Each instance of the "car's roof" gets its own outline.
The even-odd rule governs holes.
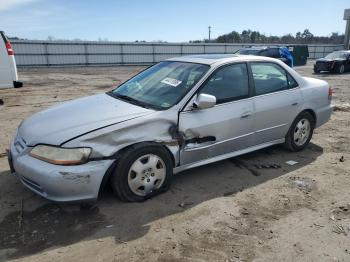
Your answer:
[[[262,46],[254,46],[250,47],[246,47],[241,49],[242,50],[264,50],[269,48],[270,47]]]
[[[350,53],[350,50],[337,50],[339,51],[335,51],[332,53]]]
[[[240,49],[243,50],[260,50],[273,49],[280,48],[283,46],[250,46],[252,47],[247,47]]]
[[[195,63],[211,65],[215,63],[224,63],[228,62],[249,61],[253,60],[266,61],[271,61],[271,58],[259,56],[248,55],[226,54],[202,54],[198,55],[190,55],[172,58],[165,60],[168,61],[188,62]]]

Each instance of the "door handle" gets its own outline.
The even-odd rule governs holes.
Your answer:
[[[243,113],[241,116],[241,118],[247,118],[253,114],[250,112],[245,112],[247,113]]]
[[[298,105],[298,102],[295,102],[290,105],[294,106]]]

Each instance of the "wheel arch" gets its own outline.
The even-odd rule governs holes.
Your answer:
[[[98,196],[100,196],[103,191],[105,187],[108,183],[111,177],[111,175],[117,166],[118,165],[118,161],[125,152],[133,147],[134,147],[134,150],[146,146],[158,146],[164,148],[168,153],[172,161],[172,164],[174,168],[175,166],[175,158],[173,154],[167,146],[163,144],[157,142],[151,141],[143,141],[145,142],[140,142],[128,145],[122,148],[115,153],[113,157],[115,160],[110,166],[105,173],[99,187],[99,192]]]
[[[305,109],[299,113],[297,117],[301,114],[305,112],[306,112],[310,113],[313,117],[314,121],[314,126],[316,126],[317,120],[317,116],[314,110],[310,109]]]
[[[311,114],[314,119],[314,126],[316,126],[317,118],[315,111],[311,109],[307,108],[308,109],[305,109],[298,113],[295,117],[291,123],[285,136],[287,136],[289,132],[292,127],[295,120],[303,113],[307,112]]]

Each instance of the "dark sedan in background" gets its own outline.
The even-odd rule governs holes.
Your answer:
[[[347,71],[350,71],[350,51],[345,50],[343,51],[336,51],[327,55],[327,56],[323,58],[317,59],[315,64],[314,65],[314,71],[315,73],[319,73],[323,71],[325,71],[333,73],[337,73],[341,74]]]
[[[240,49],[237,53],[237,54],[244,55],[252,55],[269,57],[278,59],[285,63],[286,64],[291,67],[293,66],[293,58],[291,54],[287,48],[285,47],[274,47],[256,46],[252,46],[252,47]]]

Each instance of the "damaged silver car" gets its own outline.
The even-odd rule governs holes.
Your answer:
[[[8,155],[11,170],[21,181],[27,187],[45,198],[56,201],[96,200],[103,187],[109,183],[117,196],[123,201],[142,201],[168,189],[174,174],[184,170],[232,157],[276,144],[284,143],[290,150],[297,151],[306,147],[312,136],[313,130],[328,121],[332,112],[331,105],[332,90],[325,81],[303,77],[278,60],[264,57],[231,55],[195,55],[169,59],[159,63],[145,70],[108,93],[95,95],[74,100],[57,105],[33,115],[21,123],[12,142]]]

